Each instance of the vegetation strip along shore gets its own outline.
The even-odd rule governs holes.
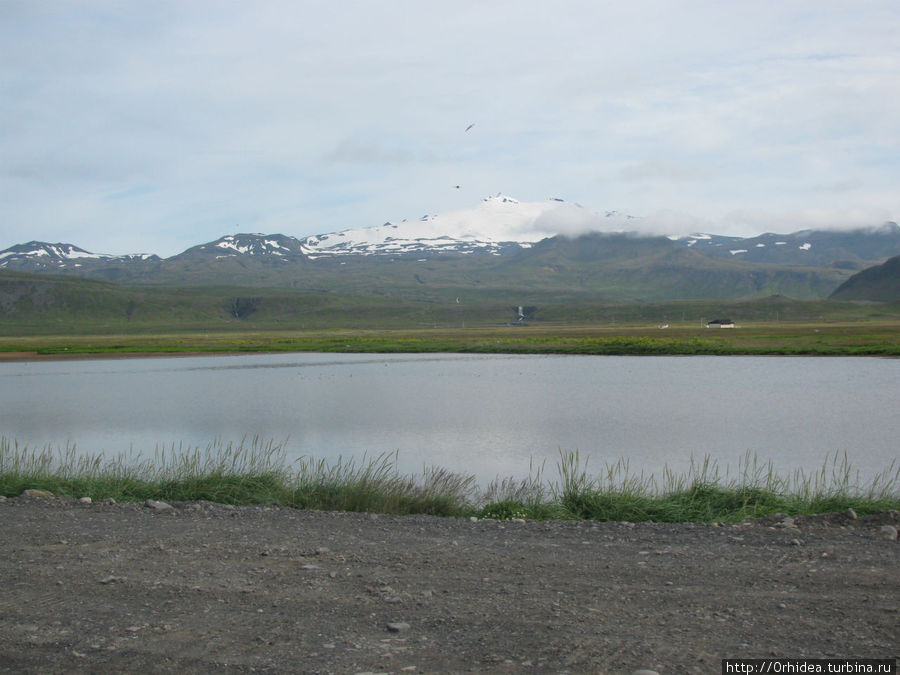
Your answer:
[[[314,331],[243,331],[208,333],[115,334],[0,337],[0,357],[6,360],[79,355],[130,355],[286,352],[379,353],[490,353],[619,355],[808,355],[831,356],[900,356],[900,321],[850,323],[752,323],[732,329],[708,328],[676,324],[664,329],[654,326],[530,326],[463,329],[352,330]]]
[[[236,505],[273,504],[302,509],[505,519],[685,522],[735,522],[776,513],[792,516],[853,510],[857,515],[900,509],[900,466],[893,464],[864,485],[845,457],[831,455],[817,473],[796,472],[787,477],[777,475],[771,464],[761,464],[748,452],[735,479],[722,476],[717,465],[708,459],[694,464],[687,475],[677,476],[665,470],[661,486],[655,477],[633,476],[625,462],[605,466],[598,474],[589,473],[586,460],[577,452],[560,452],[557,481],[544,481],[541,467],[524,480],[500,479],[481,489],[473,478],[437,468],[428,468],[420,479],[397,472],[395,454],[359,461],[340,459],[334,463],[304,457],[289,466],[283,444],[254,440],[249,444],[211,444],[206,449],[174,447],[157,451],[152,460],[122,455],[112,459],[78,453],[73,445],[63,450],[33,449],[0,437],[0,497],[15,497],[29,490],[42,490],[59,497],[122,500],[205,501]]]

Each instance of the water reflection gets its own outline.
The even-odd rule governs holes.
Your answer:
[[[708,455],[733,469],[748,450],[784,471],[820,469],[827,453],[844,452],[863,474],[880,472],[895,459],[900,420],[896,413],[900,368],[899,360],[753,357],[635,357],[275,354],[0,364],[0,434],[31,446],[76,444],[83,452],[115,454],[125,450],[152,454],[155,447],[183,444],[204,447],[214,439],[233,441],[255,437],[285,442],[289,455],[331,459],[396,452],[401,471],[416,474],[433,465],[477,476],[483,484],[496,476],[526,476],[532,461],[554,474],[559,450],[579,450],[595,469],[627,457],[634,472],[661,473],[663,465],[685,472],[691,459]]]

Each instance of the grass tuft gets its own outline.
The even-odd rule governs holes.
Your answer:
[[[397,472],[397,453],[332,462],[304,457],[288,466],[283,445],[254,438],[237,444],[213,442],[204,449],[179,446],[157,449],[151,458],[123,454],[113,458],[81,454],[73,444],[56,451],[49,448],[33,449],[0,437],[0,494],[12,498],[33,487],[64,497],[139,501],[150,499],[173,501],[209,501],[234,505],[275,504],[306,509],[506,519],[587,519],[609,521],[703,522],[738,521],[774,513],[797,515],[854,510],[861,515],[900,507],[900,468],[896,462],[865,485],[844,455],[828,455],[821,469],[809,475],[799,470],[786,477],[776,474],[771,462],[762,464],[748,452],[738,467],[738,477],[731,478],[708,458],[691,464],[686,475],[664,470],[661,486],[655,477],[632,473],[626,460],[606,465],[599,473],[592,473],[578,451],[560,453],[557,482],[546,482],[543,477],[544,466],[533,467],[525,480],[499,479],[480,490],[473,477],[429,467],[419,479]]]

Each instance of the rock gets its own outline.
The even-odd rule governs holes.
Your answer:
[[[0,503],[4,502],[7,500],[6,496],[0,495]]]
[[[884,525],[879,528],[879,532],[886,538],[892,541],[898,541],[898,529],[891,525]]]
[[[160,512],[165,511],[171,511],[175,508],[166,502],[149,499],[145,501],[144,506]]]
[[[854,520],[858,519],[858,515],[856,511],[852,508],[848,508],[847,513],[847,515],[850,519]]]
[[[84,496],[86,497],[82,497],[77,500],[79,504],[83,504],[88,505],[92,504],[92,500],[91,497],[90,497]]]
[[[660,675],[657,671],[646,669],[640,669],[632,671],[631,675]]]
[[[388,631],[396,633],[408,631],[411,627],[409,623],[403,622],[391,622],[393,623],[388,623],[386,627]]]
[[[106,504],[114,505],[116,502],[114,498],[110,497],[103,499],[101,503]]]
[[[23,491],[21,496],[25,497],[36,498],[53,498],[55,495],[51,492],[45,490],[35,489],[27,489]]]
[[[796,523],[793,517],[789,516],[784,516],[780,522],[778,523],[778,527],[788,529],[797,529]]]

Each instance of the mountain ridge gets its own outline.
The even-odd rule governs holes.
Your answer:
[[[894,223],[848,231],[805,230],[785,235],[769,233],[750,238],[700,234],[684,237],[641,234],[627,228],[639,219],[615,212],[592,213],[578,205],[555,199],[525,203],[499,193],[471,209],[422,217],[416,220],[300,238],[282,234],[238,233],[193,246],[167,259],[151,254],[117,256],[91,253],[74,245],[33,241],[0,251],[0,269],[28,272],[66,274],[122,283],[192,285],[236,284],[250,287],[273,286],[357,293],[384,293],[425,299],[456,295],[469,289],[488,289],[492,292],[586,294],[621,301],[712,297],[745,298],[779,294],[808,299],[826,297],[855,272],[900,254],[900,228]],[[569,233],[547,237],[554,229]]]
[[[0,252],[0,267],[35,271],[64,270],[102,262],[111,263],[152,262],[212,254],[219,258],[247,255],[270,255],[283,260],[313,260],[324,257],[343,257],[356,255],[467,254],[482,252],[498,255],[530,247],[541,241],[559,236],[570,238],[595,232],[627,233],[640,218],[615,211],[594,213],[579,205],[556,198],[533,202],[523,202],[502,193],[484,199],[474,207],[380,225],[298,237],[283,234],[243,233],[226,234],[214,241],[198,244],[172,256],[164,257],[147,253],[118,255],[89,252],[73,244],[35,241],[15,245]],[[699,233],[688,235],[668,235],[669,239],[710,256],[782,264],[838,264],[847,269],[861,269],[900,253],[900,226],[892,221],[880,226],[842,230],[802,230],[786,234],[768,233],[747,237]]]

